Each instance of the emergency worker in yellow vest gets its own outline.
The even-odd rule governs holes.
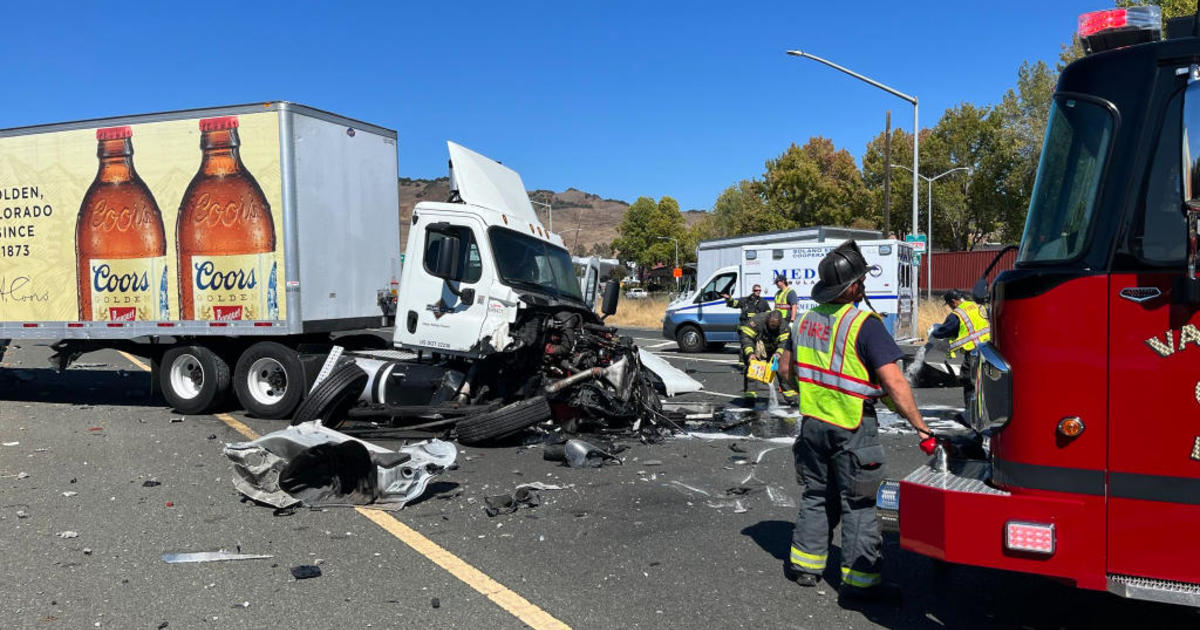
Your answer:
[[[911,389],[897,362],[903,355],[877,313],[858,309],[855,304],[865,297],[864,279],[869,268],[856,243],[851,239],[826,255],[818,265],[819,280],[811,296],[819,304],[792,324],[791,351],[785,353],[798,386],[802,428],[792,448],[798,475],[804,487],[785,575],[803,586],[816,586],[827,566],[829,542],[840,515],[841,521],[841,594],[847,597],[874,598],[884,594],[881,577],[881,537],[875,515],[875,493],[883,477],[884,451],[879,439],[874,402],[888,395],[900,415],[914,427],[926,453],[932,453],[936,443],[920,414]]]
[[[744,367],[748,369],[751,359],[767,361],[777,358],[781,358],[789,342],[789,329],[787,323],[777,310],[773,310],[755,315],[747,324],[739,326],[739,336]],[[779,384],[784,397],[789,403],[794,400],[796,392],[789,379],[783,378],[782,373],[777,371],[775,379]],[[759,395],[743,369],[744,401],[751,404]],[[780,359],[779,364],[783,366],[784,362]]]
[[[780,274],[775,277],[774,281],[777,288],[777,292],[774,298],[774,307],[783,317],[786,322],[791,322],[795,317],[797,306],[799,299],[794,289],[790,286],[787,276],[783,274]]]
[[[963,362],[959,377],[962,384],[965,408],[969,412],[974,408],[973,401],[975,388],[974,374],[978,361],[978,345],[990,340],[990,327],[981,307],[976,303],[970,300],[961,291],[951,290],[943,298],[951,312],[941,324],[934,327],[929,332],[930,337],[950,340],[950,354],[951,358],[958,352],[963,352]]]

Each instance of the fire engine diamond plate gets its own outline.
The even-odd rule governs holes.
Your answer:
[[[1200,461],[1200,436],[1197,436],[1195,439],[1192,451],[1190,457],[1193,460]]]
[[[988,485],[987,481],[990,477],[990,470],[987,462],[977,461],[952,461],[947,471],[943,472],[934,471],[930,466],[922,466],[915,470],[906,477],[903,481],[951,491],[1006,496],[1011,494]]]
[[[1108,591],[1122,597],[1191,606],[1200,605],[1200,584],[1171,581],[1115,574],[1109,574],[1108,579]]]

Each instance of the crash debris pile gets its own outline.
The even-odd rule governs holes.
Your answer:
[[[223,453],[233,462],[235,487],[246,496],[256,501],[279,508],[286,508],[302,504],[309,507],[371,504],[384,509],[399,509],[421,496],[432,478],[455,464],[457,451],[453,444],[434,439],[402,447],[394,451],[348,436],[315,422],[307,422],[277,431],[248,442],[228,444]]]

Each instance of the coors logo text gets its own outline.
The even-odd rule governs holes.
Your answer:
[[[257,286],[256,271],[252,268],[248,270],[244,269],[235,269],[222,272],[216,270],[213,261],[207,261],[193,264],[196,288],[202,290],[239,290],[252,289]]]
[[[93,283],[93,288],[97,293],[112,292],[147,291],[151,287],[146,271],[123,274],[113,273],[109,264],[102,264],[92,267]]]

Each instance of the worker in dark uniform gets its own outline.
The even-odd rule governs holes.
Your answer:
[[[975,387],[974,374],[978,361],[978,345],[990,340],[990,326],[982,308],[976,303],[968,299],[964,293],[952,289],[944,297],[944,301],[951,311],[942,324],[934,326],[929,332],[930,337],[950,340],[950,358],[960,351],[964,353],[962,367],[958,376],[963,389],[964,404],[966,411],[969,415],[973,409]]]
[[[789,340],[789,330],[780,313],[776,309],[756,315],[745,325],[739,327],[739,336],[744,364],[748,367],[751,359],[770,361],[774,359],[781,359]],[[774,380],[779,383],[785,399],[790,401],[797,395],[794,387],[777,372]],[[751,380],[744,372],[744,399],[748,402],[753,402],[759,395],[752,385]],[[781,367],[785,364],[781,361],[777,361]]]
[[[777,290],[774,300],[774,308],[779,311],[784,318],[789,323],[795,319],[797,307],[799,299],[796,293],[789,284],[787,276],[783,274],[779,274],[774,279]]]
[[[771,310],[770,306],[767,301],[762,298],[762,290],[761,285],[755,284],[752,288],[752,293],[746,297],[738,298],[733,298],[728,294],[719,294],[725,299],[727,307],[740,309],[739,326],[745,326],[755,315]]]
[[[923,450],[932,453],[936,443],[918,410],[912,391],[896,361],[903,356],[877,313],[857,309],[854,304],[864,299],[867,264],[856,243],[851,239],[824,257],[818,267],[819,280],[811,294],[818,305],[793,323],[790,338],[792,350],[784,353],[798,386],[801,429],[793,447],[798,476],[805,485],[789,558],[785,563],[785,576],[804,586],[816,586],[826,566],[832,531],[840,514],[842,529],[841,593],[848,597],[875,597],[882,594],[881,537],[875,515],[875,492],[883,478],[884,450],[879,440],[874,401],[889,396],[898,413],[916,429]]]

